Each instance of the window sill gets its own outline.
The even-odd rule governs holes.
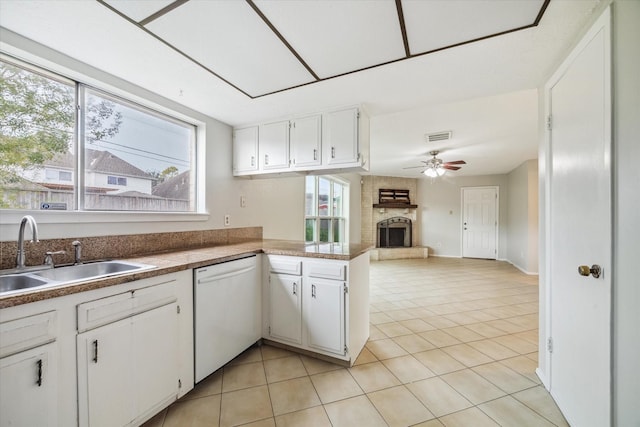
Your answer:
[[[38,224],[56,224],[79,223],[129,223],[152,222],[181,222],[206,221],[210,218],[208,213],[167,213],[145,212],[119,212],[97,211],[38,211],[16,210],[2,210],[0,217],[0,224],[18,224],[24,215],[32,215]]]

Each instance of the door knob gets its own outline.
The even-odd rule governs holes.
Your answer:
[[[578,271],[581,276],[587,276],[591,275],[595,278],[599,278],[601,274],[601,267],[595,264],[590,267],[585,265],[582,265],[578,267]]]

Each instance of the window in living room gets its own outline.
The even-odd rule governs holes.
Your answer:
[[[334,177],[326,176],[307,176],[305,184],[305,241],[316,243],[348,243],[348,235],[347,231],[349,188],[348,183]]]

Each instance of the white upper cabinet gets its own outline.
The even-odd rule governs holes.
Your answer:
[[[291,161],[294,168],[297,169],[321,165],[321,115],[315,115],[297,119],[291,121],[290,138]]]
[[[234,130],[233,137],[233,171],[234,175],[240,175],[253,173],[258,171],[258,126],[254,126],[246,128]]]
[[[323,142],[325,165],[331,165],[354,164],[359,161],[359,125],[358,127],[359,113],[357,108],[348,109],[329,112],[323,114]]]
[[[259,131],[256,127],[235,130],[234,135],[234,175],[256,175],[272,173],[311,171],[369,171],[369,119],[359,107],[350,107],[282,121],[259,125]],[[258,164],[252,162],[257,154]],[[251,129],[258,135],[254,139]]]
[[[289,121],[282,121],[261,125],[259,128],[259,137],[260,169],[264,171],[289,169]]]

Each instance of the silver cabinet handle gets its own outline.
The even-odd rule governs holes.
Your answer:
[[[293,295],[297,295],[297,283],[295,282],[293,282],[293,287],[292,285],[293,291]]]
[[[335,159],[335,147],[331,147],[331,158],[334,159]]]
[[[252,167],[255,166],[255,156],[251,156],[251,165]]]
[[[98,362],[98,340],[94,340],[93,342],[93,346],[94,352],[93,362],[96,363]]]
[[[311,294],[312,298],[316,298],[316,287],[313,283],[312,285]]]
[[[269,164],[269,158],[268,154],[265,154],[264,159],[264,164],[267,165]]]
[[[313,152],[313,160],[316,161],[317,159],[317,149],[314,149]]]

